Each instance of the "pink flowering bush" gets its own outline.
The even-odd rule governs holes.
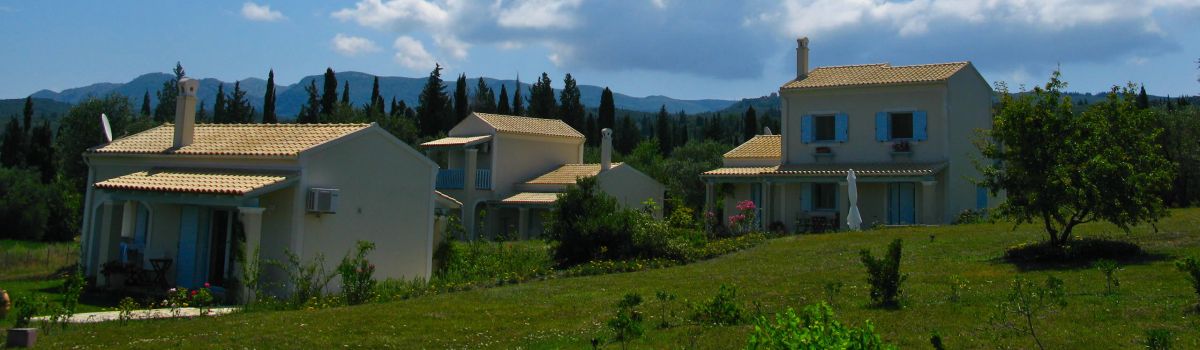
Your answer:
[[[366,256],[371,250],[375,249],[374,243],[360,240],[357,244],[357,251],[353,254],[346,254],[338,268],[342,283],[342,291],[347,304],[354,305],[365,303],[373,298],[376,281],[372,278],[375,270],[375,265],[369,262]]]
[[[740,213],[732,215],[728,218],[730,227],[740,232],[748,232],[753,228],[756,206],[754,202],[750,200],[742,200],[736,206],[736,208]]]

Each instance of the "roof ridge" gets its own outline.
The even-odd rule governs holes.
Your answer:
[[[562,119],[546,118],[542,118],[523,116],[510,115],[490,113],[473,112],[481,115],[496,116],[501,117],[519,119],[528,119],[542,121],[555,121],[562,122]]]
[[[195,126],[216,127],[249,126],[261,127],[274,126],[301,127],[311,127],[315,126],[324,127],[348,127],[359,126],[363,127],[370,126],[372,123],[303,123],[272,123],[268,124],[258,123],[196,123]],[[173,126],[175,124],[167,122],[156,127]]]
[[[881,63],[859,64],[840,65],[828,66],[820,66],[813,69],[836,68],[845,68],[858,67],[875,66],[879,66],[890,67],[890,64],[886,62]]]

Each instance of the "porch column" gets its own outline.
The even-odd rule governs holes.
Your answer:
[[[133,237],[135,228],[137,203],[133,201],[125,201],[123,205],[121,227],[121,237]]]
[[[475,222],[477,214],[474,207],[475,199],[475,185],[477,162],[477,154],[478,150],[474,148],[464,149],[464,171],[463,188],[464,198],[463,204],[471,203],[472,207],[468,210],[462,211],[469,214],[463,214],[463,222],[467,232],[468,236],[474,238],[480,236],[477,232]]]
[[[839,209],[837,226],[841,229],[848,229],[846,223],[846,219],[849,213],[849,198],[847,197],[849,192],[848,186],[848,182],[840,180],[839,185],[838,195],[834,197],[837,199],[836,205]]]
[[[529,208],[525,207],[519,207],[518,210],[519,214],[518,225],[518,235],[522,241],[528,238],[529,214]]]
[[[937,181],[921,181],[922,188],[921,189],[921,222],[924,224],[940,224],[941,220],[938,218],[938,214],[935,210],[936,198],[935,194]]]
[[[96,263],[100,268],[98,272],[102,271],[103,265],[112,259],[111,248],[113,241],[112,233],[113,221],[113,211],[115,206],[114,202],[108,201],[101,205],[101,209],[100,226],[98,234],[93,244],[96,245],[97,257]],[[108,284],[106,277],[103,273],[97,273],[96,276],[98,285],[104,286]]]
[[[238,207],[238,211],[243,228],[245,239],[243,264],[248,265],[261,271],[262,266],[260,257],[262,214],[266,209],[261,207]],[[234,271],[235,276],[242,282],[239,291],[239,300],[246,302],[251,302],[254,296],[249,287],[244,271],[245,266],[240,266],[243,267]],[[261,274],[257,278],[261,278]]]
[[[759,222],[760,226],[759,228],[764,230],[769,227],[772,217],[771,210],[773,209],[772,200],[772,191],[773,193],[772,183],[767,180],[764,180],[762,186],[762,205],[761,212],[762,217]]]
[[[786,210],[787,194],[786,196],[787,183],[781,183],[779,189],[779,194],[778,199],[776,216],[784,225],[785,229],[791,226],[793,222],[789,222],[788,217]]]

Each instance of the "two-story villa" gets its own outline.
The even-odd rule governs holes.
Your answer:
[[[462,203],[462,222],[469,238],[508,233],[520,238],[537,237],[542,231],[541,214],[549,209],[562,191],[582,177],[597,177],[601,189],[628,207],[639,207],[647,198],[662,204],[665,186],[630,166],[611,162],[611,131],[606,129],[602,147],[601,163],[584,164],[583,159],[585,136],[560,120],[481,113],[472,113],[448,132],[448,137],[423,143],[422,147],[430,158],[442,165],[437,177],[436,189]]]
[[[973,163],[980,155],[973,143],[977,130],[991,128],[991,88],[970,62],[959,62],[902,66],[885,64],[820,67],[808,70],[808,38],[800,38],[797,49],[797,76],[780,87],[783,116],[781,135],[758,135],[725,155],[723,167],[706,172],[708,202],[723,206],[725,213],[734,213],[736,201],[751,200],[758,204],[760,224],[780,223],[789,229],[814,217],[835,218],[843,228],[848,207],[846,174],[851,168],[857,173],[858,204],[865,225],[948,224],[959,211],[988,207],[988,194],[971,181],[980,177]]]

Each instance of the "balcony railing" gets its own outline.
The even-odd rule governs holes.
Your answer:
[[[465,169],[440,169],[437,175],[436,184],[436,189],[464,189],[465,177]],[[475,188],[491,190],[491,174],[490,169],[476,169]]]

